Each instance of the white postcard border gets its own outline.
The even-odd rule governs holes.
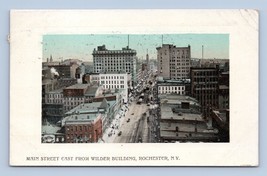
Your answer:
[[[247,10],[240,10],[15,10],[11,10],[10,35],[10,165],[17,166],[258,166],[258,65],[259,61],[258,50],[258,12],[254,10]],[[179,33],[223,33],[230,34],[230,143],[198,143],[130,144],[41,144],[41,85],[42,35],[47,34],[150,34],[152,33],[158,34]],[[111,157],[136,157],[136,161],[119,160],[115,161],[81,161],[75,157],[93,157],[91,156]],[[166,156],[169,160],[139,160],[139,157],[151,157]],[[54,161],[41,160],[41,157],[54,157]],[[33,160],[27,161],[26,157],[39,157],[38,161]]]

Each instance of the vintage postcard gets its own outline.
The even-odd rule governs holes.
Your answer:
[[[11,10],[10,15],[10,165],[15,166],[258,166],[258,77],[259,49],[258,43],[259,13],[255,10],[239,9],[241,10]]]

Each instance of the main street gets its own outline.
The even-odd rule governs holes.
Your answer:
[[[146,82],[141,81],[139,87],[142,92],[146,92],[142,98],[142,103],[138,103],[141,93],[134,94],[135,98],[131,97],[129,103],[122,108],[123,115],[121,113],[120,118],[116,118],[112,124],[117,128],[111,128],[106,131],[102,138],[103,142],[114,143],[135,143],[140,142],[147,143],[153,141],[154,143],[154,130],[153,132],[154,126],[155,118],[149,114],[149,110],[155,106],[154,103],[150,105],[150,100],[155,98],[152,89],[154,86],[154,80],[152,74]],[[149,86],[149,90],[145,90],[143,89]],[[150,80],[153,85],[147,83]]]
[[[113,142],[116,143],[127,143],[144,142],[148,142],[147,139],[147,135],[148,131],[147,128],[147,124],[146,120],[141,120],[143,115],[143,114],[148,112],[148,107],[147,105],[143,103],[141,104],[137,104],[137,100],[135,100],[129,105],[129,109],[126,114],[124,118],[121,126],[119,130],[120,132],[121,130],[121,134],[120,136],[118,135],[116,136]],[[139,140],[140,136],[142,141],[138,141],[137,139],[138,137]],[[141,136],[139,135],[141,132]]]

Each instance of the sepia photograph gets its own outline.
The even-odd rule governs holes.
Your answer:
[[[258,118],[259,76],[259,15],[256,10],[248,9],[191,9],[153,10],[149,9],[139,10],[10,10],[10,35],[8,39],[10,44],[10,146],[9,161],[11,166],[258,166],[259,162]]]
[[[215,142],[229,142],[229,38],[229,34],[152,34],[124,35],[120,34],[98,35],[94,34],[74,35],[43,35],[42,82],[42,143],[192,143]]]

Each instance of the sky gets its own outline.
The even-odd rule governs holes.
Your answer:
[[[191,46],[191,58],[202,58],[202,44],[204,48],[204,58],[229,59],[229,34],[159,34],[129,34],[129,47],[137,51],[137,57],[140,59],[145,59],[148,52],[149,58],[153,59],[157,59],[157,52],[156,47],[162,46],[162,40],[164,44],[172,44],[178,47],[185,47],[189,45]],[[97,34],[79,35],[81,34],[60,35],[43,35],[43,62],[52,55],[53,61],[58,61],[68,59],[79,59],[85,61],[92,61],[93,56],[92,55],[93,50],[98,46],[105,45],[107,49],[112,50],[119,50],[128,45],[128,34]]]

